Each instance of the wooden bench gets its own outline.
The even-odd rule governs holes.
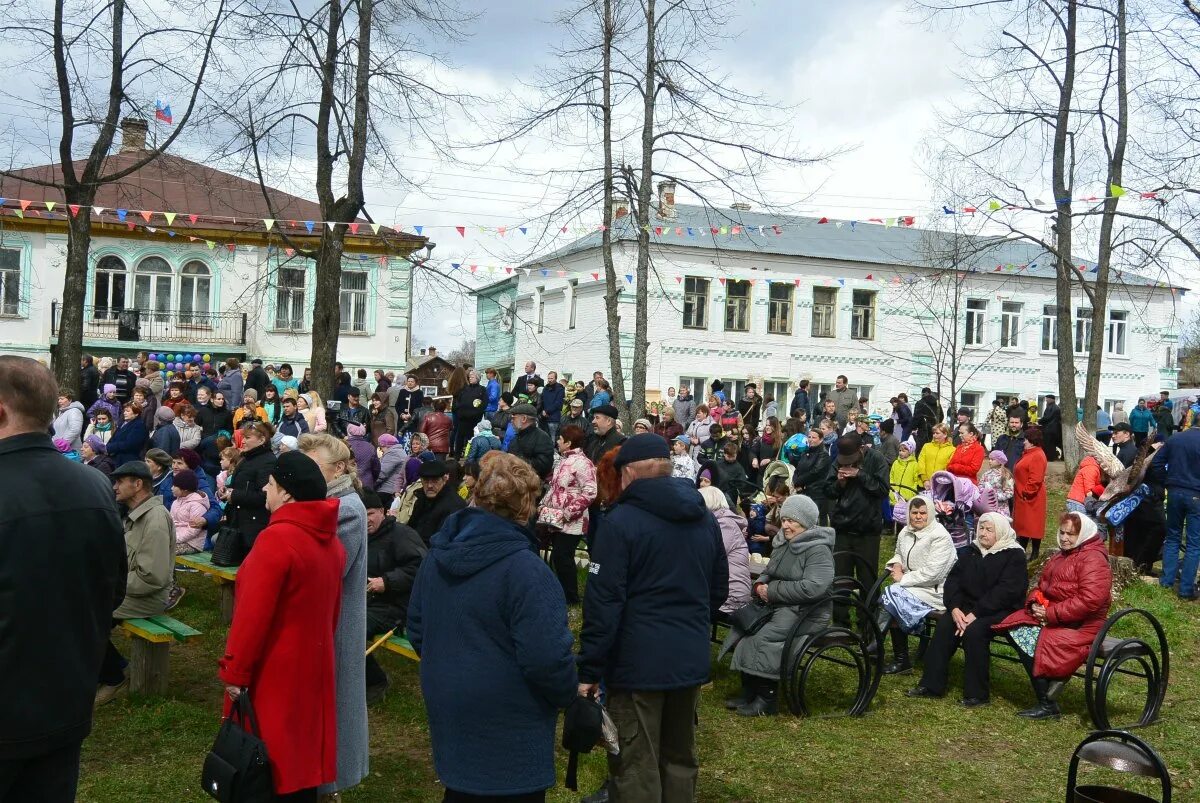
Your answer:
[[[122,628],[130,635],[131,643],[130,680],[131,690],[141,694],[162,695],[167,691],[169,676],[169,650],[172,642],[186,642],[201,635],[201,632],[169,616],[160,615],[146,618],[129,619],[122,621]]]
[[[238,567],[231,567],[213,566],[212,561],[212,555],[208,551],[185,555],[176,555],[175,560],[176,564],[208,575],[218,584],[219,590],[222,622],[227,625],[232,622],[235,600],[235,583]]]
[[[383,648],[414,661],[419,662],[420,658],[411,644],[408,639],[401,635],[394,635],[384,643]]]

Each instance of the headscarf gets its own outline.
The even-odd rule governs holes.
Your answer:
[[[708,486],[699,489],[699,493],[703,497],[706,506],[709,511],[714,511],[722,509],[729,509],[728,501],[724,493],[714,486]]]
[[[917,450],[914,438],[911,436],[900,444],[901,447],[907,449],[911,456],[916,456]]]
[[[106,445],[97,435],[91,435],[85,441],[96,455],[106,454]]]
[[[1098,529],[1096,523],[1083,513],[1076,513],[1081,526],[1078,538],[1072,549],[1079,548],[1084,542],[1098,536]],[[1060,538],[1059,543],[1059,547],[1064,548]]]
[[[978,525],[986,521],[991,523],[996,534],[996,540],[991,548],[985,549],[980,542],[977,534],[974,542],[984,556],[998,552],[1004,549],[1014,548],[1023,549],[1016,541],[1016,535],[1008,518],[997,512],[988,512],[981,515],[977,521],[976,528],[978,532]]]

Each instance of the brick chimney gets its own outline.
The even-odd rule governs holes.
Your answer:
[[[431,345],[427,347],[426,353],[428,357],[432,358],[438,356],[438,352],[437,348]]]
[[[619,196],[615,196],[611,202],[611,215],[613,220],[617,220],[629,214],[629,203],[627,198]]]
[[[665,180],[658,183],[658,214],[660,218],[668,219],[672,219],[676,217],[675,206],[675,198],[676,182],[669,180]]]
[[[121,153],[146,150],[146,143],[148,131],[148,124],[144,119],[131,116],[123,119],[121,123],[122,139],[119,151]]]

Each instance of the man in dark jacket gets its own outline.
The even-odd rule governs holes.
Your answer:
[[[268,376],[266,372],[263,368],[262,360],[257,358],[251,361],[252,366],[245,380],[244,385],[244,389],[253,389],[257,392],[257,396],[260,400],[265,399],[265,392],[267,387],[271,384]]]
[[[1120,422],[1112,426],[1111,449],[1120,462],[1127,468],[1132,465],[1137,455],[1138,448],[1134,440],[1131,426],[1126,422]]]
[[[922,395],[914,407],[911,425],[911,432],[914,438],[918,453],[924,444],[929,442],[932,438],[932,427],[944,420],[944,412],[936,397],[930,388],[926,387],[922,389]]]
[[[374,491],[366,490],[362,494],[367,517],[368,537],[367,552],[367,638],[381,635],[395,628],[401,633],[405,625],[411,590],[419,567],[427,552],[427,548],[416,531],[387,515],[385,505]],[[371,703],[381,701],[389,685],[389,679],[373,656],[367,656],[366,667],[367,701]]]
[[[537,404],[538,425],[549,434],[552,445],[555,443],[558,430],[560,425],[562,409],[565,402],[565,387],[558,380],[557,372],[551,370],[547,375],[547,382],[543,389]]]
[[[584,412],[584,401],[577,395],[570,403],[567,417],[561,420],[562,428],[572,425],[580,427],[584,431],[585,435],[590,435],[592,430],[590,421]]]
[[[847,434],[837,440],[837,455],[830,470],[827,493],[831,501],[830,524],[836,531],[836,553],[846,552],[861,557],[866,565],[845,554],[837,558],[836,570],[838,576],[855,577],[868,589],[875,581],[873,569],[878,566],[880,542],[880,511],[889,491],[889,474],[887,465],[876,449],[866,448],[857,434]]]
[[[700,688],[709,679],[711,621],[728,593],[728,566],[719,528],[692,483],[672,476],[667,442],[655,434],[645,433],[627,439],[616,459],[623,492],[605,520],[603,532],[593,547],[584,601],[578,665],[581,696],[595,693],[602,679],[607,687],[607,708],[621,734],[632,734],[627,742],[623,737],[620,756],[609,760],[609,787],[615,800],[694,800],[698,766],[694,737]]]
[[[116,388],[116,398],[122,405],[131,400],[137,377],[129,369],[129,359],[125,357],[120,357],[115,365],[108,368],[101,377],[100,385],[113,384]]]
[[[555,447],[550,435],[536,426],[537,411],[531,404],[518,404],[512,408],[512,422],[516,434],[508,449],[509,453],[520,458],[530,465],[541,479],[546,479],[552,471]]]
[[[447,517],[466,506],[457,489],[450,481],[448,466],[443,461],[435,459],[424,463],[420,466],[419,474],[422,484],[421,492],[417,496],[409,524],[419,535],[423,543],[428,546],[430,539],[441,527]]]
[[[468,373],[468,382],[453,399],[454,433],[451,453],[456,456],[461,456],[467,444],[473,436],[475,428],[483,418],[488,401],[488,390],[480,384],[480,376],[478,370],[472,369]]]
[[[798,413],[803,412],[806,418],[811,418],[811,403],[808,390],[810,380],[802,379],[793,397],[789,411],[789,417],[796,417]]]
[[[1038,421],[1043,433],[1043,450],[1046,454],[1047,460],[1052,462],[1058,459],[1058,451],[1062,443],[1062,425],[1061,412],[1056,402],[1055,394],[1047,394]]]
[[[0,681],[11,694],[0,720],[0,800],[69,802],[75,799],[81,743],[90,731],[99,670],[112,625],[112,614],[126,596],[126,543],[110,483],[100,471],[62,458],[47,435],[58,390],[48,369],[30,358],[0,355],[0,587],[5,606],[0,618]],[[54,645],[46,643],[52,632]]]
[[[1008,471],[1012,472],[1024,453],[1025,446],[1024,429],[1025,424],[1023,418],[1019,416],[1010,416],[1007,420],[1007,431],[995,440],[994,449],[1001,451],[1006,455],[1008,461],[1006,465]]]
[[[1174,430],[1174,419],[1172,409],[1164,402],[1160,402],[1154,409],[1154,415],[1155,427],[1158,440],[1165,440],[1170,437]]]
[[[100,376],[92,355],[84,355],[81,359],[80,386],[79,400],[86,410],[99,398]]]
[[[617,409],[611,404],[597,406],[592,412],[592,431],[588,438],[585,451],[592,463],[598,465],[604,454],[612,448],[621,444],[626,438],[616,429],[616,421],[619,415]]]
[[[348,435],[347,427],[352,424],[359,424],[370,429],[370,411],[360,403],[360,390],[352,385],[347,392],[347,401],[343,406],[332,423],[331,429],[337,437],[344,438]]]
[[[902,442],[907,439],[912,430],[913,418],[913,413],[908,403],[908,396],[904,393],[900,393],[896,398],[896,404],[893,405],[893,411],[896,417],[896,422],[898,430],[896,434],[899,440]]]

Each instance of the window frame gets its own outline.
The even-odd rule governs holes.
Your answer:
[[[1109,356],[1123,357],[1127,356],[1128,342],[1128,325],[1129,319],[1127,310],[1109,310],[1105,336],[1105,354]],[[1119,330],[1118,341],[1119,349],[1113,349],[1114,331]],[[1113,318],[1118,315],[1122,317]]]
[[[851,340],[875,341],[876,325],[876,303],[878,295],[876,291],[861,289],[852,289],[851,323]],[[864,305],[857,303],[856,298],[860,293],[869,296],[869,304]],[[864,318],[867,332],[862,331]]]
[[[747,333],[751,332],[753,295],[751,283],[747,280],[727,279],[725,287],[725,305],[724,332]],[[741,321],[742,326],[734,325],[738,322],[731,323],[731,314]],[[745,295],[734,295],[733,289],[745,290]]]
[[[1092,332],[1092,307],[1076,307],[1073,322],[1073,353],[1077,355],[1087,354]]]
[[[963,390],[958,392],[959,402],[955,409],[966,407],[971,413],[971,420],[979,427],[978,416],[983,394],[978,391],[969,391]],[[968,403],[967,397],[973,397],[973,403]],[[958,425],[954,424],[952,426],[956,429]]]
[[[21,305],[23,249],[4,246],[0,248],[0,254],[6,254],[11,253],[13,257],[13,266],[5,267],[4,263],[0,261],[0,317],[21,317]]]
[[[156,254],[151,254],[141,258],[134,267],[133,272],[134,297],[132,307],[140,310],[144,321],[153,320],[160,323],[170,323],[176,284],[176,276],[171,264],[163,257]],[[147,305],[142,307],[138,302],[140,291],[139,286],[145,284]],[[156,262],[162,265],[162,269],[146,267]],[[162,298],[165,280],[166,299]]]
[[[184,263],[179,272],[178,315],[178,323],[186,325],[211,326],[212,282],[213,277],[211,268],[201,260],[191,259]],[[201,306],[196,305],[198,291],[203,283],[206,289],[204,295],[205,303]],[[185,295],[188,299],[190,309],[185,312]],[[201,268],[203,273],[188,272],[190,269]],[[190,291],[186,288],[190,284]]]
[[[364,335],[369,333],[370,275],[368,270],[353,270],[342,268],[339,279],[339,334]],[[346,288],[345,283],[348,276],[354,276],[356,281],[361,277],[362,287]],[[361,312],[361,328],[356,328],[354,320],[356,309]]]
[[[987,299],[973,298],[967,298],[965,310],[964,346],[977,348],[983,346],[985,341],[987,311],[988,304]]]
[[[767,328],[768,334],[773,334],[789,336],[793,333],[794,284],[780,281],[768,283],[768,323]],[[783,292],[785,298],[774,298],[777,288]],[[782,316],[782,326],[777,325]]]
[[[306,328],[306,303],[308,270],[306,265],[285,265],[278,266],[275,278],[275,304],[273,330],[288,332],[303,332]],[[284,284],[282,280],[286,272],[298,275],[300,280],[298,284]],[[281,313],[286,308],[290,314],[287,319],[281,318]],[[287,303],[281,303],[286,295]],[[298,308],[299,318],[295,317]],[[340,287],[339,289],[339,305],[340,303]]]
[[[691,276],[685,276],[683,282],[684,290],[682,310],[682,325],[684,329],[708,330],[708,314],[709,296],[711,288],[711,280],[705,277]],[[689,310],[691,314],[691,321],[689,324]]]
[[[1009,350],[1018,350],[1022,349],[1021,338],[1022,327],[1021,320],[1024,310],[1023,302],[1003,300],[1001,304],[1000,313],[1000,329],[999,348]],[[1005,309],[1012,306],[1016,309]]]
[[[812,309],[810,336],[816,338],[837,338],[837,303],[838,289],[831,287],[821,287],[813,286]],[[818,301],[818,292],[829,299],[828,301]],[[818,331],[818,322],[828,325],[820,327],[822,331]]]
[[[1042,322],[1041,337],[1039,345],[1042,352],[1048,353],[1057,351],[1057,308],[1051,304],[1044,304],[1042,310]]]

